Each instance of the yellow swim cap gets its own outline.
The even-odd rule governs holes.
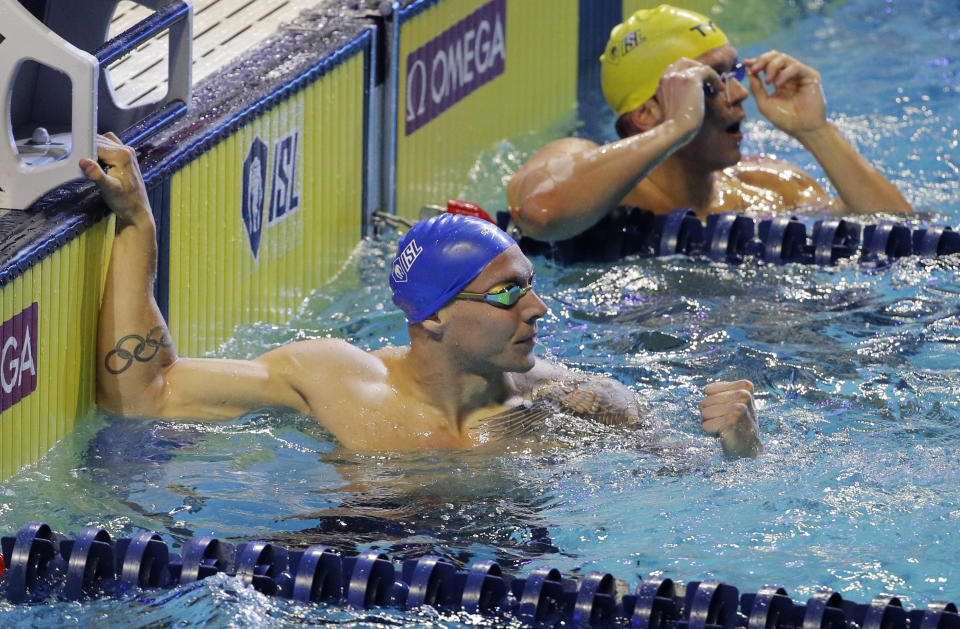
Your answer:
[[[617,114],[621,115],[638,107],[655,95],[659,80],[666,68],[681,57],[695,58],[707,51],[728,44],[727,36],[708,18],[697,13],[663,4],[654,9],[637,11],[624,22],[613,28],[604,53],[600,56],[602,88],[607,101]]]

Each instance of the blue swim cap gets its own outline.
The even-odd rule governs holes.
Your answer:
[[[394,303],[404,312],[409,323],[417,323],[431,316],[467,285],[498,255],[517,243],[495,225],[485,220],[468,216],[447,213],[417,223],[400,239],[397,258],[392,263],[390,279]]]

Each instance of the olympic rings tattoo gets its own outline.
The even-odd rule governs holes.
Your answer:
[[[156,356],[161,347],[168,347],[172,345],[172,341],[162,326],[156,326],[148,333],[146,338],[133,334],[125,336],[118,341],[117,346],[106,354],[104,362],[105,368],[112,374],[119,374],[130,368],[134,361],[147,362]],[[111,360],[114,356],[127,362],[116,368],[110,365]],[[123,348],[124,344],[134,339],[137,343],[130,349]],[[159,338],[155,337],[159,332]]]

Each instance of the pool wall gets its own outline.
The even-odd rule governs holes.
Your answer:
[[[358,16],[328,15],[319,10],[264,42],[261,48],[236,60],[220,75],[195,86],[189,112],[161,131],[135,141],[158,227],[159,254],[156,296],[184,355],[200,355],[217,348],[241,321],[286,322],[312,289],[333,278],[363,235],[374,173],[368,162],[379,121],[373,116],[377,50],[376,23]],[[90,186],[75,181],[43,197],[26,211],[0,210],[0,349],[3,353],[0,425],[0,480],[39,460],[95,403],[96,320],[114,224]],[[137,128],[119,134],[125,139],[137,136]]]
[[[311,288],[321,285],[337,272],[362,235],[365,122],[365,55],[360,50],[331,69],[328,74],[236,129],[170,177],[169,240],[169,326],[181,352],[195,356],[214,349],[229,337],[236,324],[250,321],[287,322]],[[250,181],[260,174],[268,184],[251,186]],[[258,231],[249,229],[251,216],[258,217]],[[257,204],[261,206],[253,211],[236,211]],[[260,163],[263,172],[250,173]]]
[[[500,139],[544,128],[569,113],[576,103],[579,2],[572,0],[556,0],[547,11],[542,3],[472,0],[465,2],[419,2],[399,11],[396,21],[399,31],[398,53],[399,97],[396,109],[397,148],[396,159],[396,208],[398,214],[413,218],[424,203],[444,203],[462,185],[480,153],[488,150]]]
[[[505,138],[535,132],[574,118],[577,106],[600,106],[598,58],[610,28],[626,14],[659,3],[624,0],[421,0],[373,10],[357,4],[316,9],[194,87],[189,112],[159,132],[135,141],[158,225],[160,253],[156,294],[182,355],[200,355],[217,349],[241,322],[287,322],[311,290],[332,278],[370,227],[376,210],[416,217],[421,205],[444,202],[462,191],[479,156]],[[0,391],[0,480],[35,462],[93,408],[96,318],[113,223],[88,185],[72,183],[47,195],[26,211],[0,210],[0,314],[3,387]],[[690,0],[687,5],[708,14],[758,15],[769,11],[761,0],[729,5],[702,0]],[[726,29],[739,46],[764,33]],[[31,362],[22,350],[27,330],[36,350]],[[782,23],[771,18],[764,27],[772,30]],[[757,20],[737,20],[751,29]]]
[[[0,287],[0,351],[2,355],[0,405],[0,478],[6,478],[38,459],[73,427],[76,419],[88,414],[94,402],[94,369],[96,317],[112,232],[109,228],[113,221],[102,220],[86,229],[82,236],[68,240],[28,267],[15,279]]]

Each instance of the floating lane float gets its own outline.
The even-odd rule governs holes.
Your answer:
[[[817,219],[810,229],[799,217],[786,215],[758,220],[736,212],[709,215],[705,224],[689,209],[678,209],[666,215],[658,215],[633,207],[621,207],[593,227],[573,239],[549,243],[524,237],[510,221],[509,213],[499,212],[496,222],[516,239],[527,254],[542,255],[561,263],[612,261],[628,256],[658,256],[682,254],[737,264],[751,259],[771,264],[797,263],[833,266],[843,259],[854,259],[866,264],[881,264],[904,256],[937,257],[960,253],[960,234],[947,225],[912,228],[892,221],[866,225],[840,218]]]
[[[483,559],[462,570],[437,555],[396,562],[374,549],[349,558],[324,545],[293,551],[261,540],[234,544],[208,536],[187,539],[180,554],[172,553],[159,534],[147,531],[130,538],[113,539],[105,529],[93,526],[84,528],[75,540],[53,532],[47,524],[30,521],[15,536],[0,538],[0,592],[14,604],[56,599],[79,601],[102,596],[115,596],[191,584],[220,573],[232,576],[262,593],[308,603],[318,602],[355,609],[384,608],[411,610],[427,605],[441,612],[474,614],[514,619],[526,625],[590,627],[603,626],[628,626],[652,629],[787,629],[960,629],[960,616],[953,602],[935,601],[924,609],[906,610],[898,598],[883,593],[864,605],[846,599],[830,589],[817,592],[804,604],[793,601],[782,587],[771,586],[741,594],[736,587],[713,580],[682,583],[655,576],[633,587],[607,573],[591,572],[574,579],[549,566],[535,566],[525,578],[506,574],[496,562]]]

